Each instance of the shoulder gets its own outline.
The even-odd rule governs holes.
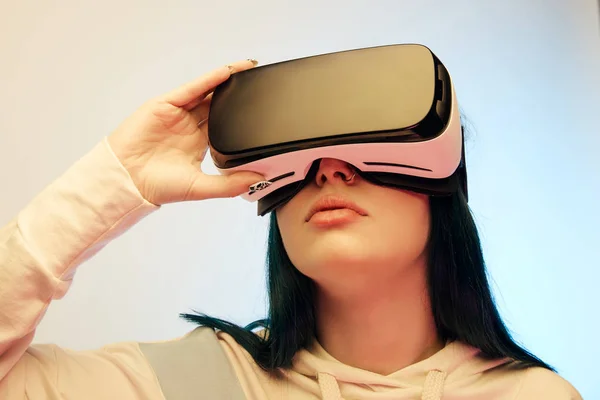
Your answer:
[[[536,398],[552,400],[581,400],[582,398],[580,394],[571,383],[556,373],[547,369],[539,367],[533,367],[523,371],[521,388],[516,399],[525,399]]]
[[[243,399],[243,393],[234,369],[221,344],[217,332],[210,327],[198,327],[182,337],[166,341],[147,343],[138,343],[141,351],[152,368],[166,398],[179,398],[182,393],[196,393],[197,389],[202,387],[202,398],[217,399],[225,398],[230,399]]]
[[[172,339],[162,341],[144,342],[139,342],[138,345],[140,349],[146,356],[164,352],[172,354],[175,352],[183,354],[189,354],[193,352],[201,352],[203,353],[212,352],[219,347],[219,344],[216,333],[212,328],[204,327],[199,327],[182,336]]]

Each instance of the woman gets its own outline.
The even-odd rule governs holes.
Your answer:
[[[179,339],[164,343],[118,343],[96,351],[76,352],[49,345],[30,345],[36,328],[51,300],[61,298],[69,288],[76,267],[145,216],[167,203],[237,196],[264,177],[246,171],[229,176],[205,176],[198,168],[207,148],[206,120],[212,90],[236,71],[252,68],[256,64],[251,59],[218,69],[142,106],[107,138],[32,201],[13,221],[0,231],[0,319],[1,323],[0,399],[189,399],[193,398],[302,399],[580,399],[578,392],[544,363],[512,341],[494,305],[488,285],[477,232],[462,193],[441,199],[368,183],[351,166],[334,159],[322,159],[310,183],[290,201],[272,213],[268,253],[270,317],[244,328],[202,315],[184,316],[205,326]],[[327,211],[325,205],[335,205],[342,209]],[[267,329],[252,331],[263,324]]]

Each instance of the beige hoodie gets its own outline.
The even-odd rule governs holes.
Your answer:
[[[64,296],[72,281],[76,267],[145,216],[159,208],[142,198],[127,173],[104,140],[35,198],[18,216],[0,231],[0,399],[145,399],[166,399],[165,383],[157,375],[160,365],[151,363],[142,350],[146,344],[132,342],[115,344],[91,351],[74,351],[51,345],[31,345],[36,328],[51,301]],[[226,334],[211,332],[247,399],[540,399],[553,400],[580,399],[578,392],[559,375],[540,368],[516,371],[508,360],[487,361],[478,356],[477,350],[459,342],[451,343],[430,358],[386,376],[345,365],[334,359],[317,343],[296,355],[292,369],[284,372],[284,379],[273,379],[260,369],[245,350]],[[191,384],[192,389],[185,398],[202,398],[202,388]],[[189,369],[178,374],[193,377],[196,370]],[[210,368],[214,359],[197,360]],[[171,343],[184,343],[180,337]]]

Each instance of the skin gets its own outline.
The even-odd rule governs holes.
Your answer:
[[[317,336],[320,343],[333,357],[346,364],[386,375],[431,356],[444,346],[437,336],[426,287],[426,247],[428,239],[430,214],[427,196],[372,184],[356,175],[349,183],[344,180],[353,175],[351,166],[336,159],[324,159],[314,180],[286,204],[277,210],[277,219],[286,251],[297,269],[316,283]],[[321,196],[340,195],[353,202],[366,211],[367,216],[356,216],[340,223],[321,225],[306,220],[306,216],[312,206]]]

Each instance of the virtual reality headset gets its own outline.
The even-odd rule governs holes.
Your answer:
[[[448,71],[429,48],[416,44],[399,44],[337,52],[276,63],[236,73],[214,90],[208,119],[209,145],[212,159],[220,174],[229,174],[239,171],[252,171],[262,174],[267,180],[253,184],[241,198],[258,202],[258,214],[262,216],[284,204],[313,179],[322,158],[333,158],[347,162],[366,180],[378,184],[436,196],[450,195],[461,189],[467,197],[467,185],[463,134],[455,91]]]

